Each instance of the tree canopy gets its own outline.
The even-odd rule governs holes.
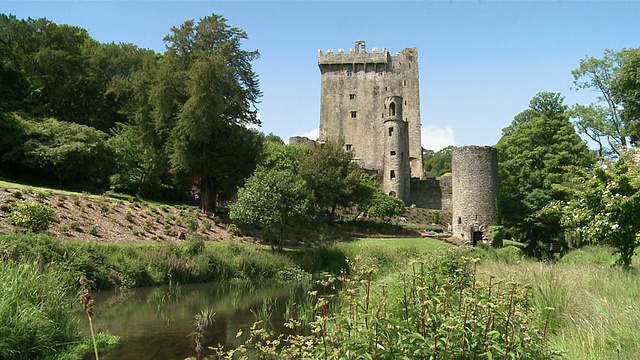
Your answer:
[[[562,103],[563,99],[559,94],[549,93],[539,93],[532,99],[530,108],[515,117],[514,122],[504,131],[504,135],[497,144],[499,168],[499,184],[498,209],[499,221],[517,236],[534,242],[538,240],[556,241],[561,237],[560,214],[550,213],[545,207],[555,200],[566,200],[567,194],[561,186],[569,186],[574,179],[570,170],[573,166],[586,167],[592,163],[592,157],[586,145],[576,133],[569,120],[567,109]]]

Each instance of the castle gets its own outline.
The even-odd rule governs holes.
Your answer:
[[[356,41],[354,47],[347,52],[339,50],[318,51],[318,64],[321,74],[321,101],[319,134],[318,143],[334,138],[343,138],[346,151],[352,151],[355,159],[362,168],[379,176],[382,188],[387,194],[401,198],[406,204],[424,208],[453,210],[453,236],[474,244],[486,234],[487,228],[495,223],[496,217],[497,177],[497,152],[493,147],[469,146],[455,149],[452,154],[452,175],[437,178],[427,177],[423,170],[422,156],[419,87],[418,52],[416,48],[406,48],[394,56],[384,47],[380,52],[376,47],[367,53],[365,41]],[[305,143],[308,139],[292,138],[289,143]]]

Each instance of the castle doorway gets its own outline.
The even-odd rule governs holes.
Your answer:
[[[483,235],[482,231],[474,231],[473,233],[472,242],[472,246],[475,247],[476,247],[478,243],[482,241],[482,235]]]

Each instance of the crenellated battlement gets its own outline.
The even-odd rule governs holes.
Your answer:
[[[328,49],[326,53],[321,49],[318,50],[318,64],[321,65],[340,64],[375,63],[388,63],[390,60],[390,52],[384,47],[380,53],[375,46],[370,53],[366,51],[365,41],[360,40],[355,42],[354,48],[349,49],[348,54],[344,49],[340,49],[336,52],[332,49]]]

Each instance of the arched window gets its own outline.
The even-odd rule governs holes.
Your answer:
[[[391,102],[389,106],[389,114],[390,116],[394,116],[396,115],[396,111],[395,104],[394,102]]]
[[[389,197],[390,196],[396,197],[396,195],[395,191],[390,191],[389,193]]]

